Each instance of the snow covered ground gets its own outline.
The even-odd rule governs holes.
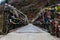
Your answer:
[[[1,40],[60,40],[59,38],[56,38],[52,36],[48,33],[17,33],[11,32],[13,33],[10,33],[5,36],[1,38],[0,39]]]
[[[1,38],[0,39],[1,40],[60,40],[60,38],[57,38],[52,36],[48,33],[35,26],[31,24],[28,25],[21,28],[18,28],[16,31],[9,33],[5,36]],[[26,34],[26,32],[27,32],[27,33]],[[29,32],[29,33],[28,34],[28,32]],[[33,32],[34,32],[34,33],[33,34]]]
[[[31,24],[28,25],[21,28],[19,28],[14,32],[17,32],[22,33],[20,32],[25,33],[39,33],[40,31],[40,33],[44,32],[44,33],[46,32],[37,27]]]

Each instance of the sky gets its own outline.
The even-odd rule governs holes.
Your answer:
[[[0,4],[5,1],[6,0],[0,0]]]

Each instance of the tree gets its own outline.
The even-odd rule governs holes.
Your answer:
[[[5,1],[7,4],[9,0],[5,0]]]

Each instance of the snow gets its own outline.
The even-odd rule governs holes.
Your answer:
[[[28,25],[21,28],[18,28],[16,31],[9,33],[5,36],[1,38],[0,39],[1,40],[60,40],[60,37],[59,39],[52,36],[48,33],[35,26],[31,24]],[[25,33],[20,33],[23,32]],[[27,32],[27,33],[26,34],[26,32]],[[29,33],[28,34],[28,32],[29,32]],[[31,33],[30,34],[30,32],[31,32]],[[33,34],[33,32],[34,32],[34,33]],[[36,33],[35,34],[35,32],[36,32]]]
[[[19,29],[14,32],[19,32],[19,33],[24,32],[27,33],[25,32],[33,33],[31,32],[37,33],[41,32],[39,33],[46,32],[37,27],[31,24],[28,25],[21,28],[17,28]]]
[[[57,40],[57,39],[53,37],[48,33],[17,33],[11,32],[13,33],[10,33],[4,37],[3,36],[0,40]]]

